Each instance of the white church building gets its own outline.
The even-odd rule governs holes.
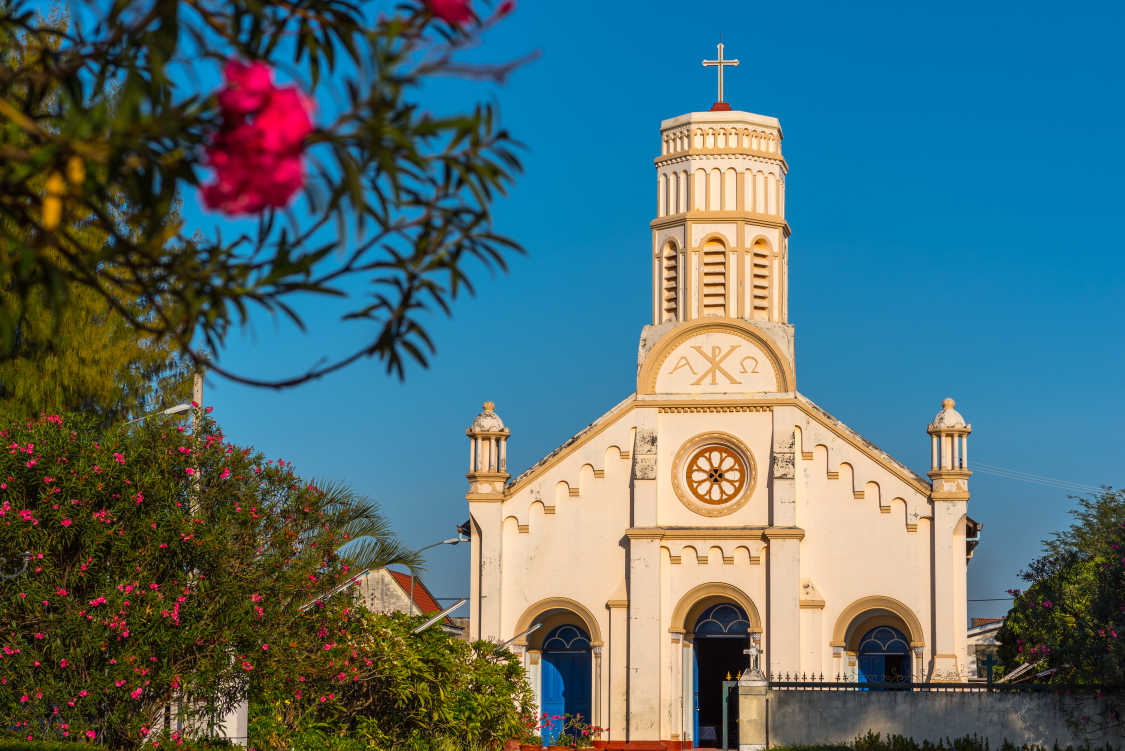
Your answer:
[[[750,646],[761,649],[763,671],[866,681],[952,681],[966,678],[966,567],[979,530],[968,512],[967,439],[971,429],[947,398],[927,430],[932,460],[928,480],[916,474],[801,394],[797,386],[793,325],[788,320],[788,238],[781,126],[774,117],[730,110],[721,97],[711,111],[688,113],[662,122],[656,167],[657,199],[651,246],[652,323],[641,331],[635,392],[515,479],[506,468],[508,430],[490,402],[470,426],[471,602],[470,637],[510,643],[523,660],[542,713],[581,714],[605,728],[612,741],[663,741],[668,748],[714,745],[721,716],[720,682],[746,669]]]

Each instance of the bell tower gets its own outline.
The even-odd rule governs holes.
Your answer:
[[[661,122],[661,154],[655,159],[657,186],[656,218],[652,222],[653,324],[689,321],[714,316],[787,324],[787,244],[790,231],[785,218],[785,184],[787,165],[781,151],[782,131],[777,118],[733,110],[720,100],[707,112],[692,112]],[[705,62],[731,64],[738,61],[725,61]]]

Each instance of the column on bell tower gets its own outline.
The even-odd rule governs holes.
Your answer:
[[[652,221],[653,283],[653,322],[686,321],[713,316],[787,324],[787,247],[789,228],[785,219],[785,180],[788,167],[781,153],[782,133],[778,119],[740,111],[711,111],[687,114],[661,122],[661,153],[655,160],[657,171],[657,217]]]

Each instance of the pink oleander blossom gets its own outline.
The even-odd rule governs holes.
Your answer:
[[[225,85],[217,96],[223,118],[221,126],[207,149],[207,164],[215,170],[217,180],[203,187],[202,196],[206,207],[228,214],[257,214],[270,207],[284,207],[304,183],[303,155],[306,138],[313,128],[310,116],[311,104],[295,86],[279,87],[272,82],[272,70],[263,62],[245,63],[232,59],[224,68]]]
[[[431,12],[437,17],[451,25],[460,25],[471,21],[473,16],[469,0],[427,0],[427,4]]]

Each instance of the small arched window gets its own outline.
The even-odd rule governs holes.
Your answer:
[[[542,650],[567,651],[574,651],[589,650],[591,646],[589,638],[586,632],[578,626],[570,625],[562,625],[552,630],[545,638],[542,645]]]
[[[731,603],[719,603],[708,608],[699,616],[694,628],[694,636],[714,636],[745,637],[749,630],[750,624],[744,611],[738,605]]]

